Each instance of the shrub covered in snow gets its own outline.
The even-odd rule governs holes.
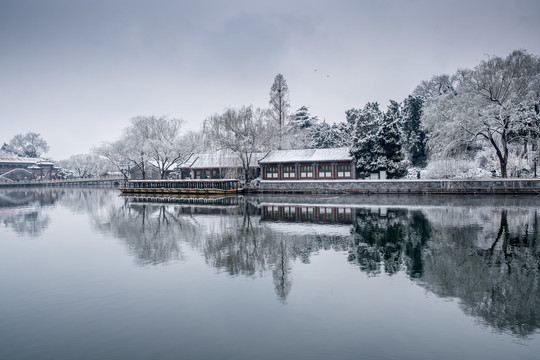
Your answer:
[[[492,173],[484,168],[479,167],[476,161],[452,159],[448,159],[434,160],[430,161],[426,169],[421,172],[422,178],[433,179],[454,179],[490,178],[492,177]]]

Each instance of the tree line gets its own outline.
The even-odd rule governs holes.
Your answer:
[[[82,178],[106,169],[118,171],[127,176],[132,169],[138,169],[145,179],[149,166],[157,168],[162,178],[195,152],[226,152],[237,157],[247,179],[249,165],[256,153],[281,149],[349,147],[357,162],[357,172],[361,178],[385,169],[389,178],[400,178],[424,169],[434,177],[455,177],[457,172],[467,173],[469,178],[493,173],[503,177],[535,174],[540,152],[540,59],[524,50],[516,50],[505,57],[492,56],[470,69],[458,69],[454,75],[438,75],[423,81],[401,103],[392,99],[385,110],[376,102],[368,102],[364,106],[345,110],[345,121],[330,124],[309,113],[309,107],[303,106],[291,113],[288,85],[282,73],[276,76],[269,92],[269,107],[256,109],[252,106],[230,107],[205,119],[200,131],[184,131],[184,120],[164,116],[136,116],[117,140],[105,143],[93,149],[92,153],[75,155],[60,164]],[[48,145],[37,133],[16,136],[1,150],[21,156],[39,157],[48,150]]]
[[[302,108],[296,113],[292,127],[301,130],[303,142],[302,146],[321,148],[341,146],[348,146],[357,160],[358,173],[363,177],[380,170],[386,170],[390,178],[401,178],[407,173],[407,168],[425,168],[438,170],[437,177],[453,177],[452,169],[443,169],[448,161],[461,162],[463,166],[496,173],[502,177],[536,174],[536,169],[540,153],[540,59],[522,50],[517,50],[503,58],[494,56],[482,61],[472,69],[459,69],[454,75],[437,75],[420,83],[401,103],[391,100],[386,111],[381,110],[378,103],[369,102],[362,108],[354,108],[346,111],[346,121],[330,125],[306,114],[307,108]]]

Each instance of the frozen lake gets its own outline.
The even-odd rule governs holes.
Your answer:
[[[35,189],[0,189],[0,359],[444,359],[538,359],[540,347],[540,198],[520,197],[300,197],[245,197],[199,201],[194,199],[124,198],[114,189]]]

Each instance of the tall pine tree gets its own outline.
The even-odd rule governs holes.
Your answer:
[[[269,114],[278,128],[278,149],[281,149],[284,135],[284,130],[288,117],[290,105],[289,100],[289,90],[285,79],[282,74],[277,74],[270,91],[270,99],[269,103],[270,105]]]

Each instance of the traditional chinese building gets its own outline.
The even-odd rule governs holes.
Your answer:
[[[271,150],[259,163],[262,169],[262,180],[321,180],[352,179],[356,179],[355,165],[355,161],[348,148],[333,148],[329,149],[311,149],[289,150]]]
[[[181,179],[242,179],[245,177],[244,170],[241,160],[238,156],[230,153],[216,152],[218,153],[208,153],[194,154],[185,162],[177,167],[176,171]],[[258,177],[260,173],[258,162],[265,154],[263,153],[253,153],[251,159],[248,172],[248,180]]]
[[[59,168],[55,166],[54,162],[38,158],[29,158],[13,156],[0,156],[0,181],[17,181],[30,180],[53,179],[58,177]]]

